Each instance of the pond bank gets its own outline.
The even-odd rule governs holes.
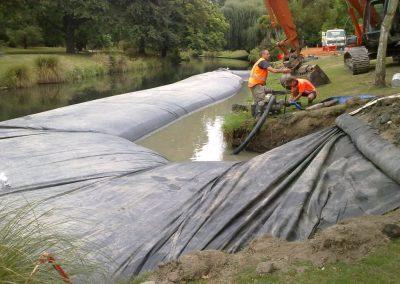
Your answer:
[[[339,105],[318,110],[286,113],[278,116],[273,116],[269,118],[258,134],[254,137],[246,148],[249,151],[263,153],[287,143],[293,140],[300,138],[317,131],[334,125],[337,117],[345,112],[356,109],[354,108],[360,105],[357,102],[344,105]],[[251,131],[254,124],[254,120],[249,113],[234,113],[225,117],[224,136],[228,144],[233,148],[238,147],[244,141]],[[236,126],[239,120],[240,125]]]
[[[34,86],[40,84],[49,84],[69,82],[77,82],[88,78],[110,74],[133,72],[142,72],[161,67],[161,60],[157,58],[139,58],[131,59],[124,55],[119,53],[96,53],[91,55],[87,55],[79,54],[75,55],[57,54],[17,54],[5,55],[0,57],[0,89],[5,88],[25,88]]]
[[[121,74],[114,74],[90,78],[78,82],[57,84],[46,84],[38,85],[28,88],[24,88],[4,90],[0,90],[0,121],[19,117],[79,103],[121,94],[152,88],[173,83],[191,76],[202,73],[215,70],[221,67],[228,67],[232,69],[245,69],[249,66],[246,61],[218,59],[194,59],[189,62],[183,62],[177,65],[165,62],[160,67],[155,69],[150,72],[129,72]]]

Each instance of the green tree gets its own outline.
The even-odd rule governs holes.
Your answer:
[[[168,0],[156,2],[151,2],[143,0],[138,0],[125,7],[126,13],[125,17],[127,26],[125,30],[126,36],[138,49],[138,53],[145,54],[147,48],[160,52],[161,56],[166,56],[169,51],[178,49],[211,50],[221,49],[225,43],[224,34],[228,28],[228,24],[219,9],[217,5],[207,0]]]
[[[290,3],[292,14],[300,36],[307,45],[315,45],[321,43],[321,32],[328,29],[339,28],[346,28],[346,26],[349,22],[349,17],[347,11],[347,6],[345,1],[341,0],[316,0],[312,1],[306,0],[292,0]],[[347,28],[351,28],[349,24]]]
[[[181,0],[180,3],[181,3],[182,13],[185,17],[183,23],[184,28],[183,33],[183,39],[181,47],[188,47],[191,49],[198,51],[205,50],[209,50],[213,51],[222,49],[226,43],[225,35],[229,28],[229,24],[219,9],[217,5],[204,0],[197,0],[187,1]]]
[[[262,1],[258,0],[245,1],[235,0],[227,0],[222,8],[223,15],[228,19],[229,25],[229,30],[226,35],[227,43],[227,48],[231,50],[243,49],[250,50],[256,46],[263,39],[259,37],[258,28],[258,20],[261,16],[266,14],[266,10]]]
[[[29,32],[33,33],[38,32],[33,30],[29,31],[28,27],[32,26],[36,29],[38,26],[37,18],[40,7],[41,6],[37,4],[39,0],[0,0],[0,39],[7,42],[12,41],[11,44],[13,43],[16,38],[20,39],[23,35],[23,33]],[[18,36],[13,34],[18,30]]]
[[[87,0],[83,1],[79,0],[43,0],[42,4],[45,9],[47,14],[52,15],[58,15],[58,19],[62,19],[62,27],[65,35],[66,51],[68,53],[76,53],[76,38],[75,38],[77,29],[85,23],[90,21],[94,25],[101,21],[109,7],[108,1],[104,0]]]
[[[39,27],[35,26],[30,26],[17,30],[8,30],[7,33],[9,40],[13,42],[16,46],[21,46],[26,49],[30,46],[35,46],[42,43],[43,39],[41,31]]]

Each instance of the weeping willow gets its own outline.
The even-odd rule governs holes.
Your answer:
[[[267,14],[262,0],[251,0],[247,1],[239,0],[228,0],[222,8],[223,13],[230,23],[230,27],[228,33],[226,34],[227,48],[231,50],[245,49],[249,51],[259,44],[262,39],[258,26],[258,21],[261,16]]]

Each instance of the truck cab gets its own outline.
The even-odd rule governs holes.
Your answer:
[[[346,45],[346,33],[344,29],[332,29],[322,33],[322,46],[335,46],[340,50],[344,50],[344,49]]]

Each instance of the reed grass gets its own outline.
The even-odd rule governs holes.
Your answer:
[[[10,204],[0,208],[0,283],[63,283],[63,279],[54,269],[51,264],[47,263],[41,264],[38,271],[32,275],[40,257],[45,253],[50,253],[56,258],[56,262],[65,270],[72,281],[79,279],[91,279],[95,274],[100,275],[104,273],[99,264],[89,260],[87,256],[89,252],[83,249],[84,245],[81,241],[75,239],[69,236],[65,236],[56,233],[52,233],[59,224],[47,222],[46,216],[52,213],[48,212],[37,214],[35,206],[28,205],[10,210]]]
[[[37,83],[39,84],[58,83],[66,81],[66,77],[63,70],[60,65],[60,59],[54,56],[41,56],[35,59],[35,65],[37,69]]]
[[[29,66],[25,65],[17,65],[19,66],[14,66],[8,69],[5,73],[3,77],[0,81],[5,87],[12,88],[18,88],[29,87],[33,85],[35,80],[34,75],[31,68]]]
[[[5,88],[19,88],[30,87],[36,84],[43,84],[81,81],[92,77],[131,72],[141,72],[157,68],[161,68],[162,63],[161,60],[154,58],[141,58],[131,59],[122,54],[116,53],[97,53],[91,56],[85,55],[45,55],[27,54],[7,55],[0,57],[0,89]]]

